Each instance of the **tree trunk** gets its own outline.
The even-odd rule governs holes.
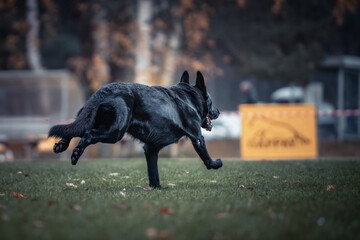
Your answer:
[[[165,59],[164,70],[163,74],[162,85],[167,86],[172,85],[174,84],[174,80],[176,69],[178,63],[176,59],[177,59],[177,53],[180,46],[181,28],[181,24],[179,20],[177,20],[176,19],[174,32],[171,35],[169,41],[169,45]]]
[[[41,57],[39,49],[39,30],[38,9],[38,5],[37,0],[27,0],[27,20],[29,25],[29,29],[27,33],[26,39],[27,55],[27,59],[30,69],[34,70],[35,71],[39,71],[43,70],[43,67],[41,61]]]
[[[143,84],[151,84],[152,81],[151,76],[151,25],[150,21],[152,17],[153,11],[153,4],[152,0],[137,0],[138,8],[137,14],[138,34],[138,39],[137,43],[135,61],[136,59],[135,66],[135,82]]]
[[[94,45],[94,50],[92,58],[92,66],[88,73],[88,77],[90,81],[91,89],[94,91],[98,89],[110,81],[110,69],[108,61],[109,61],[109,44],[108,37],[109,33],[108,28],[108,23],[106,17],[106,10],[99,5],[99,8],[93,19],[93,25],[94,29],[92,34]]]

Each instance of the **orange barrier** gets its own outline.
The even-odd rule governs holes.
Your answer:
[[[241,157],[245,160],[287,159],[309,159],[317,157],[317,134],[316,117],[317,113],[314,105],[310,104],[247,104],[238,106],[242,119],[242,134],[240,143],[241,151]]]

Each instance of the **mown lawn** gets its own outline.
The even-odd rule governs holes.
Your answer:
[[[118,160],[80,161],[77,166],[71,166],[69,162],[0,163],[0,239],[145,239],[149,238],[172,239],[360,239],[360,161],[302,161],[256,162],[224,161],[224,167],[216,171],[206,169],[198,159],[188,160],[172,160],[160,159],[159,164],[161,183],[169,189],[146,191],[142,189],[147,186],[146,164],[144,160]],[[25,198],[14,197],[12,192],[22,194]]]

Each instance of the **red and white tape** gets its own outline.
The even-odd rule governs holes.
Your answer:
[[[261,112],[248,112],[247,111],[246,116],[250,117],[255,116],[279,116],[277,117],[284,116],[310,116],[315,114],[317,116],[336,116],[334,117],[343,116],[347,116],[345,117],[354,116],[360,116],[360,109],[346,109],[344,110],[320,110],[313,112],[315,111],[283,111]],[[232,116],[239,115],[237,116],[245,115],[240,112],[236,111],[225,111],[220,113],[222,114],[220,115],[227,116]]]

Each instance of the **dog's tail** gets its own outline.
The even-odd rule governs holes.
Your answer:
[[[52,127],[49,131],[48,137],[64,138],[69,139],[73,138],[74,137],[82,137],[84,134],[86,130],[90,129],[94,126],[96,114],[97,112],[97,107],[93,106],[89,106],[85,105],[84,107],[80,109],[74,122],[70,123],[71,124],[56,125]]]

